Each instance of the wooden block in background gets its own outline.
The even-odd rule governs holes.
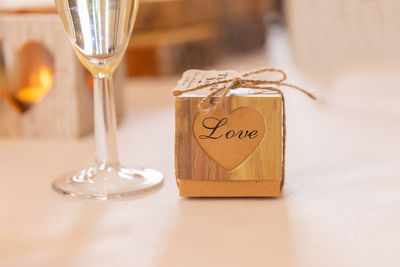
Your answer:
[[[244,52],[252,50],[261,48],[264,46],[267,35],[267,29],[264,20],[264,18],[260,16],[261,17],[255,17],[239,20],[225,21],[221,23],[219,32],[218,37],[219,48],[222,54],[229,54]]]
[[[127,75],[162,74],[179,73],[187,69],[198,68],[205,68],[215,63],[226,54],[242,52],[263,47],[267,32],[263,17],[273,9],[273,0],[161,0],[157,1],[142,1],[132,39],[127,51]]]
[[[127,70],[127,75],[164,74],[170,74],[184,71],[190,67],[194,67],[207,66],[215,63],[219,58],[217,31],[219,30],[212,24],[200,24],[191,26],[169,29],[157,30],[150,32],[139,32],[133,35],[134,41],[131,43],[126,52]]]
[[[37,13],[33,14],[27,13],[16,14],[11,13],[0,16],[0,39],[3,48],[1,52],[5,61],[5,78],[16,81],[27,77],[19,77],[18,59],[19,49],[28,43],[38,44],[52,56],[54,75],[53,85],[45,97],[39,102],[34,104],[25,113],[18,113],[6,102],[0,99],[0,135],[54,137],[60,137],[65,138],[78,137],[90,132],[93,128],[93,96],[88,81],[89,75],[77,58],[65,33],[58,15],[50,13],[45,14]],[[116,90],[117,114],[121,115],[123,110],[121,102],[121,90]],[[123,81],[123,71],[121,67],[116,73],[116,88],[121,88]],[[20,88],[5,88],[9,94],[15,94]],[[29,66],[30,62],[21,62]]]
[[[194,25],[199,23],[201,24],[217,20],[224,13],[221,9],[220,0],[152,0],[150,1],[141,1],[135,25],[135,31],[148,31],[156,29],[167,29],[177,27]]]
[[[192,25],[200,23],[218,23],[222,21],[240,21],[248,18],[261,17],[265,16],[274,6],[274,1],[270,0],[154,0],[149,1],[141,1],[136,23],[135,24],[135,31],[147,31],[157,29],[165,29]]]
[[[216,63],[221,57],[235,53],[243,52],[263,47],[266,37],[266,27],[262,18],[250,18],[244,21],[225,21],[220,24],[209,23],[169,29],[156,30],[148,32],[138,32],[134,33],[133,40],[130,44],[126,52],[127,66],[127,75],[133,75],[158,74],[169,74],[180,73],[188,69],[199,68],[204,68]]]
[[[223,20],[227,21],[238,21],[243,20],[249,18],[259,17],[263,17],[269,12],[273,9],[275,4],[273,0],[218,0],[219,4],[222,6],[223,16]]]

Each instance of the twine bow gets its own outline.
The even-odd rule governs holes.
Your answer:
[[[215,85],[222,84],[227,84],[225,86],[218,88],[207,95],[199,104],[199,109],[202,110],[215,109],[225,101],[229,92],[238,88],[246,88],[263,90],[267,91],[278,92],[284,99],[283,92],[279,89],[270,85],[274,85],[290,87],[298,90],[305,94],[314,100],[316,100],[316,96],[309,92],[301,88],[291,84],[283,82],[287,79],[286,73],[282,70],[274,68],[264,68],[252,71],[244,73],[240,76],[208,83],[202,84],[198,86],[192,88],[181,90],[174,90],[173,93],[174,96],[179,96],[184,93],[196,91],[201,89]],[[249,79],[249,76],[256,74],[262,73],[266,73],[268,72],[276,72],[282,75],[281,79],[271,80]],[[214,96],[220,95],[221,93],[221,97],[215,105],[212,105],[211,101]],[[262,92],[252,93],[253,94],[262,94]]]
[[[220,107],[225,101],[229,92],[236,89],[241,88],[258,89],[262,91],[250,93],[250,95],[262,94],[266,92],[275,92],[279,94],[282,100],[282,148],[283,152],[282,159],[282,171],[281,190],[284,184],[285,176],[286,138],[287,131],[286,126],[285,97],[283,91],[273,86],[281,86],[293,88],[303,93],[312,99],[317,100],[316,96],[304,89],[286,82],[287,76],[283,70],[275,68],[264,68],[251,71],[241,74],[240,76],[203,84],[192,88],[181,90],[173,90],[173,96],[179,96],[184,93],[191,92],[215,85],[221,84],[225,84],[225,86],[220,87],[209,93],[206,97],[202,99],[198,106],[201,111],[211,111]],[[269,73],[280,73],[282,78],[273,80],[251,79],[249,76],[261,73]],[[215,104],[211,103],[214,96],[221,96]],[[178,180],[177,182],[179,187]]]

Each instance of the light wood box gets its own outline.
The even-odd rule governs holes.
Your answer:
[[[23,136],[69,138],[76,138],[88,133],[93,129],[93,97],[90,73],[82,65],[77,58],[63,28],[58,14],[50,12],[39,12],[31,13],[27,12],[17,13],[0,11],[0,41],[2,45],[2,56],[5,61],[5,76],[9,78],[14,77],[17,81],[27,77],[18,77],[18,68],[15,68],[21,48],[28,43],[35,43],[40,45],[49,52],[52,58],[54,75],[52,88],[41,101],[32,105],[26,112],[20,113],[11,108],[6,102],[0,99],[0,135],[13,136]],[[122,101],[122,87],[124,75],[123,67],[119,67],[114,76],[117,114],[120,118],[123,112]],[[11,91],[19,88],[2,88],[12,94],[16,93]],[[22,63],[29,67],[29,62]]]
[[[175,172],[179,189],[180,195],[188,197],[276,197],[280,195],[282,183],[282,104],[280,95],[276,94],[250,95],[232,94],[226,104],[227,109],[232,111],[243,106],[249,106],[260,112],[264,116],[266,130],[264,138],[253,154],[238,167],[232,171],[228,171],[216,164],[201,148],[193,134],[193,121],[197,113],[197,105],[206,95],[199,92],[192,92],[176,97],[175,105]]]

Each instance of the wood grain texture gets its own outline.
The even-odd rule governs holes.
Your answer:
[[[175,106],[176,113],[175,114],[175,164],[176,176],[178,180],[231,180],[236,181],[257,180],[268,180],[281,181],[282,161],[282,109],[280,96],[275,94],[265,94],[267,95],[248,96],[232,95],[226,103],[226,110],[232,110],[244,106],[249,106],[257,110],[263,115],[265,122],[265,137],[255,152],[244,162],[238,167],[230,172],[221,167],[209,158],[197,142],[193,134],[192,127],[193,120],[197,114],[197,106],[203,97],[197,96],[188,97],[184,95],[176,97]]]
[[[79,137],[93,130],[93,95],[88,81],[90,76],[78,60],[67,37],[57,14],[21,14],[3,14],[0,18],[0,38],[3,44],[3,52],[5,60],[6,76],[11,79],[21,79],[18,75],[18,69],[14,68],[17,64],[19,49],[26,44],[32,42],[40,44],[53,56],[54,72],[54,83],[47,95],[39,102],[35,104],[27,111],[23,113],[19,113],[12,109],[7,103],[0,99],[0,135],[70,138]],[[121,90],[116,90],[117,114],[121,115],[123,110],[121,103]],[[121,87],[124,74],[122,67],[116,74],[116,88]],[[17,88],[7,88],[11,91]]]

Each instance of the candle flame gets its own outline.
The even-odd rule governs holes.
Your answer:
[[[29,77],[29,83],[28,81],[29,86],[24,87],[19,90],[16,96],[18,100],[25,102],[31,103],[35,103],[41,101],[51,88],[53,83],[54,78],[52,73],[50,69],[45,66],[41,66],[37,72],[32,73]]]

